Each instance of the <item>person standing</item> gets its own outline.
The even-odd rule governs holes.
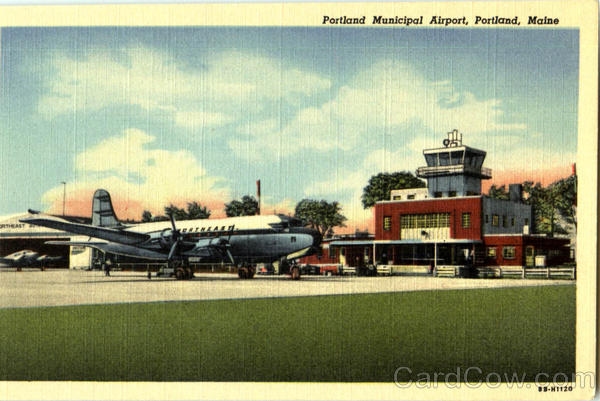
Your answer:
[[[112,263],[110,259],[106,259],[104,264],[105,276],[110,276],[111,265]]]

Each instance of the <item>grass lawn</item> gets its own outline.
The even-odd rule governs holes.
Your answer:
[[[538,372],[572,374],[575,369],[575,286],[441,291],[265,299],[81,306],[0,310],[0,380],[182,381],[367,381],[392,382],[397,367],[409,367],[413,373],[402,370],[401,379],[416,378],[419,372],[454,372],[474,366],[482,370],[482,377],[491,372],[525,375],[530,381]]]

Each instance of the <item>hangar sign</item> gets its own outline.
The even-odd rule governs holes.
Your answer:
[[[0,238],[15,238],[48,237],[70,237],[73,235],[62,231],[23,223],[18,220],[28,217],[28,214],[19,214],[6,217],[0,221]]]

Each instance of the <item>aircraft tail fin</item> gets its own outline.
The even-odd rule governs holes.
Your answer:
[[[99,189],[94,193],[92,205],[92,225],[103,227],[116,227],[120,225],[119,221],[118,221],[114,211],[109,193],[103,189]]]

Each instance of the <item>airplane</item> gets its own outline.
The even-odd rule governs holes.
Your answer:
[[[86,241],[48,241],[46,244],[90,247],[105,252],[138,258],[165,261],[167,266],[158,273],[174,275],[177,280],[193,278],[194,271],[190,266],[189,259],[228,261],[238,267],[238,276],[242,279],[254,278],[257,263],[272,263],[276,261],[288,263],[296,259],[317,252],[322,237],[317,230],[304,227],[303,222],[299,219],[283,215],[266,215],[234,217],[222,219],[183,220],[176,222],[171,214],[169,221],[134,224],[123,224],[119,222],[114,211],[109,192],[99,188],[94,194],[92,202],[92,224],[73,223],[56,216],[45,215],[29,209],[31,216],[20,220],[25,223],[57,229],[79,235],[91,237]],[[292,279],[300,279],[300,269],[291,264],[290,271]],[[152,277],[148,270],[148,278]]]
[[[39,255],[39,253],[34,251],[25,249],[26,250],[21,250],[0,258],[0,267],[32,267],[43,266],[46,264],[60,260],[63,257],[59,256],[53,257],[46,255]]]

